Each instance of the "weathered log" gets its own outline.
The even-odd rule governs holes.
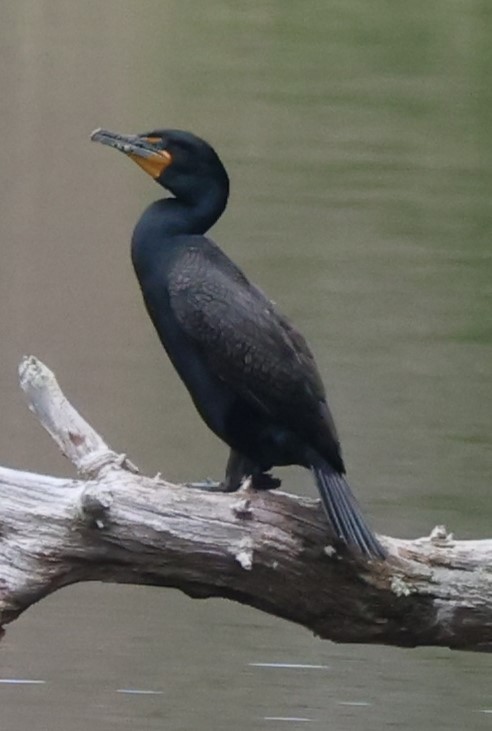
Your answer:
[[[246,485],[236,494],[212,493],[142,476],[125,455],[117,455],[67,401],[52,374],[37,358],[25,358],[20,365],[20,381],[31,409],[81,475],[80,479],[62,479],[0,467],[0,626],[5,626],[38,600],[67,584],[91,580],[175,587],[194,598],[225,597],[300,624],[324,638],[340,642],[376,643],[402,646],[435,645],[459,649],[491,651],[492,647],[492,540],[456,541],[440,527],[427,538],[408,540],[380,537],[389,554],[383,563],[353,557],[328,539],[326,520],[317,501],[279,492],[255,492]]]

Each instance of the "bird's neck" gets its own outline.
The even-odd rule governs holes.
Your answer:
[[[206,233],[221,215],[226,206],[228,198],[228,191],[212,184],[206,190],[202,190],[199,194],[185,198],[168,198],[155,201],[144,213],[141,220],[145,227],[149,226],[153,234],[163,238],[185,235],[200,235]]]
[[[193,237],[205,234],[221,215],[227,203],[228,195],[228,186],[219,186],[212,183],[206,190],[202,189],[199,194],[182,199],[178,197],[158,200],[151,204],[143,213],[134,230],[132,240],[132,260],[139,280],[143,279],[147,274],[155,268],[156,257],[163,261],[174,256],[176,246],[181,248],[189,241],[197,242]]]

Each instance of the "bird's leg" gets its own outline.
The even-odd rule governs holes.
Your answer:
[[[236,491],[247,477],[251,477],[251,484],[254,489],[261,490],[273,489],[279,487],[281,483],[280,480],[263,471],[260,466],[242,454],[231,449],[226,468],[225,478],[222,484],[223,491],[228,492]]]
[[[231,449],[228,461],[226,467],[226,472],[224,480],[219,483],[208,480],[201,482],[189,483],[185,486],[205,490],[212,492],[233,492],[237,490],[248,473],[244,471],[246,459],[244,456]]]
[[[184,483],[184,487],[203,490],[211,492],[224,492],[224,490],[221,482],[217,482],[208,478],[200,482]]]
[[[259,465],[242,454],[231,449],[226,468],[225,479],[220,483],[210,480],[205,480],[200,482],[186,483],[186,487],[204,490],[211,492],[234,492],[240,488],[245,479],[251,477],[251,487],[257,490],[266,490],[278,488],[281,484],[281,480],[263,471]]]
[[[246,477],[253,474],[255,466],[248,458],[233,449],[231,449],[226,467],[225,477],[222,483],[222,489],[226,492],[233,492],[239,489],[239,488]]]
[[[186,486],[211,492],[233,492],[238,489],[248,473],[244,471],[247,461],[245,457],[231,449],[228,461],[226,467],[226,472],[224,480],[220,483],[215,481],[207,480],[200,482],[187,483]]]

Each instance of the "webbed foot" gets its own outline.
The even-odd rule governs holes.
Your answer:
[[[207,478],[206,480],[195,482],[188,483],[184,483],[185,487],[190,488],[198,489],[210,492],[225,492],[224,488],[223,483],[211,480]]]
[[[251,476],[251,481],[252,487],[257,490],[270,490],[278,488],[281,484],[281,480],[273,476],[269,473],[259,473]]]

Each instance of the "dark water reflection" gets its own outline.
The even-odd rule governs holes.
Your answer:
[[[220,474],[225,450],[202,426],[161,352],[141,305],[128,258],[128,238],[137,213],[158,191],[134,167],[87,142],[90,130],[100,125],[131,131],[159,125],[190,127],[217,144],[231,172],[234,191],[228,213],[213,235],[292,316],[314,345],[338,420],[351,475],[377,528],[400,536],[427,533],[436,522],[446,522],[460,537],[490,534],[491,253],[490,8],[480,3],[295,2],[169,2],[20,0],[4,2],[0,11],[2,110],[0,225],[3,265],[0,272],[1,340],[0,398],[2,406],[1,462],[64,475],[68,468],[25,409],[15,384],[15,367],[23,352],[34,352],[55,369],[68,393],[116,448],[126,450],[146,472],[162,470],[171,479]],[[0,652],[0,677],[46,680],[40,685],[0,685],[1,731],[33,729],[253,729],[296,727],[351,729],[410,729],[489,728],[491,703],[489,659],[434,650],[417,651],[339,646],[319,642],[300,629],[226,602],[192,602],[176,593],[140,588],[91,585],[69,588],[36,606],[9,630]],[[313,492],[307,475],[288,469],[285,487]],[[257,667],[254,663],[320,664],[319,669]],[[117,692],[130,689],[156,691],[147,695]]]

